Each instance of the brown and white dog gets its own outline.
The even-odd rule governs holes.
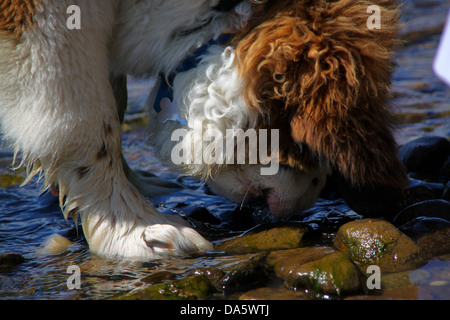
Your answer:
[[[213,45],[202,57],[197,67],[177,74],[173,82],[173,103],[179,110],[179,117],[187,122],[179,132],[176,121],[161,124],[152,117],[153,136],[162,148],[164,156],[182,167],[186,174],[206,179],[212,190],[239,203],[263,200],[275,216],[284,217],[301,212],[315,202],[327,179],[332,181],[350,206],[359,212],[368,215],[388,216],[387,210],[395,210],[395,204],[408,180],[397,154],[397,147],[392,134],[392,121],[389,109],[388,94],[392,69],[391,58],[397,27],[398,10],[394,0],[334,0],[271,0],[257,12],[247,26],[236,34],[228,46]],[[228,151],[237,149],[238,139],[229,144],[229,129],[253,130],[265,133],[253,147],[246,145],[246,161],[255,148],[270,132],[277,129],[267,140],[268,157],[257,163],[238,163],[236,153],[232,153],[230,162]],[[369,29],[370,6],[380,9],[381,24],[379,29]],[[277,170],[270,174],[260,174],[267,162],[278,163]],[[185,157],[174,162],[180,152]]]
[[[0,117],[3,134],[30,169],[30,178],[35,174],[45,175],[45,187],[58,184],[61,207],[66,217],[71,214],[80,216],[85,236],[92,252],[107,258],[137,259],[141,260],[208,249],[212,246],[181,219],[159,213],[130,181],[121,153],[120,117],[117,106],[120,98],[113,90],[126,74],[140,76],[170,74],[184,58],[210,39],[219,36],[224,30],[237,33],[230,47],[212,48],[197,68],[177,76],[174,83],[174,101],[190,126],[201,120],[201,124],[216,129],[279,129],[279,147],[271,149],[261,164],[251,165],[242,164],[228,165],[208,161],[188,168],[188,173],[208,179],[212,189],[236,201],[265,196],[273,213],[283,217],[314,203],[330,171],[336,170],[353,186],[365,185],[400,189],[406,179],[398,160],[390,126],[387,96],[391,68],[390,59],[395,29],[396,10],[391,1],[316,1],[272,0],[262,7],[245,0],[144,0],[140,1],[124,0],[3,0],[0,6]],[[367,7],[373,4],[381,8],[382,25],[380,30],[367,30]],[[68,28],[68,8],[74,5],[79,8],[81,29]],[[282,165],[274,175],[260,176],[261,167],[270,160]]]
[[[227,30],[240,30],[252,14],[256,5],[247,0],[141,0],[1,0],[0,5],[0,110],[1,127],[4,137],[17,152],[22,154],[22,164],[26,164],[30,171],[29,178],[37,174],[45,176],[45,187],[58,184],[60,203],[65,216],[80,215],[85,236],[92,253],[111,259],[147,259],[172,254],[183,254],[212,247],[210,243],[189,227],[183,219],[164,215],[156,210],[127,178],[121,154],[121,130],[118,109],[112,87],[127,74],[142,76],[169,72],[200,45]]]

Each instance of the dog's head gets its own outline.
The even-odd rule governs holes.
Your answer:
[[[237,38],[236,51],[239,72],[245,85],[244,96],[247,104],[263,115],[266,127],[289,127],[291,131],[282,138],[286,146],[280,149],[280,162],[292,168],[308,165],[327,164],[338,178],[338,185],[351,204],[356,204],[367,193],[376,193],[384,189],[389,195],[405,186],[408,181],[402,165],[397,156],[397,147],[392,134],[392,121],[389,109],[388,94],[392,69],[391,63],[392,49],[396,38],[398,13],[395,1],[387,0],[358,1],[344,0],[331,1],[313,0],[298,1],[290,0],[280,0],[267,5],[264,13]],[[370,19],[380,18],[378,28],[371,28]],[[319,160],[315,163],[305,163],[305,158]]]
[[[393,0],[358,1],[346,0],[327,1],[319,0],[277,0],[260,7],[254,18],[233,40],[231,49],[225,49],[220,58],[205,58],[196,73],[181,77],[189,86],[189,90],[180,90],[183,97],[178,103],[187,106],[186,114],[189,119],[201,119],[207,122],[205,127],[278,130],[279,148],[271,151],[270,158],[279,162],[280,170],[274,175],[262,176],[258,173],[261,165],[216,165],[209,181],[212,189],[238,202],[255,198],[265,197],[273,214],[283,216],[298,212],[314,202],[323,186],[327,174],[333,173],[345,198],[356,209],[363,201],[363,213],[370,213],[372,203],[380,203],[379,196],[396,194],[408,181],[397,155],[397,148],[392,132],[392,119],[389,111],[388,94],[392,70],[391,59],[397,25],[398,12]],[[374,5],[382,18],[380,29],[370,29],[368,21],[371,16],[367,9]],[[226,76],[228,67],[233,68],[233,74]],[[199,78],[210,79],[206,86]],[[384,199],[383,204],[393,205]]]

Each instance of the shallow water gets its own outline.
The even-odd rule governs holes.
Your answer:
[[[37,180],[23,187],[16,185],[0,188],[0,253],[14,252],[22,255],[26,260],[9,272],[0,273],[0,299],[104,299],[145,285],[145,277],[159,272],[168,271],[181,277],[197,267],[233,265],[242,259],[213,252],[203,256],[182,259],[176,258],[146,263],[111,264],[90,254],[81,229],[77,230],[72,220],[65,221],[54,197],[40,190],[41,185]],[[402,36],[411,40],[398,49],[395,59],[397,66],[393,79],[392,102],[399,120],[397,140],[401,144],[420,136],[432,134],[450,137],[450,90],[432,74],[431,65],[439,38],[439,31],[442,26],[450,1],[437,0],[431,1],[405,1],[405,10],[402,20],[409,23]],[[180,178],[158,160],[156,151],[146,143],[142,105],[152,85],[151,81],[130,80],[130,107],[126,117],[126,130],[123,137],[124,153],[133,168],[153,172],[164,178],[182,183],[185,189],[163,197],[153,200],[159,210],[169,214],[178,214],[196,219],[191,220],[199,230],[206,232],[210,239],[215,240],[238,234],[259,223],[272,221],[266,210],[242,207],[210,193],[204,184],[192,178]],[[329,201],[321,199],[314,207],[297,219],[309,224],[322,232],[324,244],[343,222],[361,218],[340,200]],[[450,261],[433,261],[406,276],[420,288],[415,298],[431,298],[450,299],[449,287]],[[51,255],[41,251],[47,237],[59,233],[75,243],[62,253]],[[69,290],[67,286],[67,268],[71,265],[80,266],[82,275],[81,290]],[[11,173],[12,151],[3,147],[0,152],[0,171],[2,175]],[[214,297],[218,299],[237,297],[219,294]],[[20,171],[15,175],[24,176],[24,172]],[[394,288],[403,284],[393,283]],[[275,288],[282,284],[273,284]]]

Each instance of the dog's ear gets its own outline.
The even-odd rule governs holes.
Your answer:
[[[370,30],[367,25],[368,18],[367,9],[372,2],[366,1],[356,2],[340,0],[323,5],[321,1],[309,1],[309,6],[294,4],[284,13],[280,12],[272,19],[260,25],[238,46],[241,72],[247,83],[245,97],[250,106],[255,106],[270,114],[271,100],[282,100],[285,104],[285,111],[291,115],[291,132],[293,140],[307,145],[319,157],[326,160],[353,186],[365,186],[402,188],[408,181],[402,165],[398,158],[396,145],[391,126],[393,121],[388,107],[388,92],[392,70],[390,61],[397,27],[396,22],[398,14],[392,1],[378,0],[382,23],[379,29]]]

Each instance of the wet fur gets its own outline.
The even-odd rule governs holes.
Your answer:
[[[396,1],[386,0],[361,1],[345,0],[330,1],[316,0],[293,1],[281,0],[269,4],[256,21],[236,37],[236,54],[239,58],[238,68],[245,85],[244,97],[248,105],[261,114],[263,127],[290,128],[284,137],[285,145],[280,156],[282,163],[292,167],[311,165],[328,165],[335,171],[339,186],[352,203],[357,202],[360,196],[376,192],[388,195],[394,192],[400,197],[401,189],[409,182],[397,154],[397,146],[392,133],[393,120],[388,99],[388,95],[393,67],[391,60],[396,39],[399,12]],[[381,10],[381,28],[371,30],[366,26],[369,15],[366,8],[376,4]],[[360,197],[359,202],[368,203]]]
[[[43,177],[43,189],[58,187],[60,203],[65,217],[80,217],[85,237],[92,253],[111,259],[132,259],[143,260],[207,249],[212,245],[180,218],[159,213],[138,190],[134,178],[122,157],[121,124],[118,109],[123,102],[124,95],[115,95],[112,88],[121,87],[127,74],[142,76],[170,72],[199,45],[220,34],[223,29],[239,30],[252,12],[252,6],[243,0],[229,12],[218,11],[213,8],[220,1],[200,0],[178,1],[134,0],[3,0],[0,5],[0,119],[5,141],[14,149],[17,160],[16,166],[25,165],[28,169],[28,180],[37,175]],[[81,29],[70,30],[67,26],[67,8],[71,5],[79,5],[81,12]]]

